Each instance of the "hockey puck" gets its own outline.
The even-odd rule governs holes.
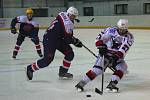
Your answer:
[[[91,97],[91,95],[89,94],[87,95],[85,96],[87,97]]]

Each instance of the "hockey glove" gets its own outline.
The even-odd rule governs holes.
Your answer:
[[[16,28],[11,28],[11,32],[12,34],[16,34],[17,32]]]
[[[79,19],[75,19],[75,20],[78,24],[80,21]]]
[[[82,42],[78,39],[77,38],[73,38],[73,44],[77,47],[81,48],[83,46]]]
[[[113,66],[117,64],[118,59],[119,59],[117,55],[114,54],[108,58],[110,62],[110,64],[111,62]]]
[[[100,46],[98,46],[100,56],[101,55],[105,55],[107,52],[107,46],[108,45],[104,44]]]

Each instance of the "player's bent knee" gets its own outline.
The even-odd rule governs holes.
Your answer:
[[[98,66],[93,66],[92,70],[97,76],[101,74],[102,72],[102,67]]]
[[[47,67],[47,66],[53,61],[54,57],[43,57],[43,58],[37,61],[38,66],[41,68]]]
[[[35,43],[35,44],[39,44],[39,38],[31,38],[31,41]]]
[[[17,39],[17,40],[16,44],[19,45],[21,45],[24,40],[25,39],[20,40],[22,39]]]
[[[73,51],[69,52],[69,53],[65,55],[65,59],[69,61],[72,61],[74,57],[74,52]]]

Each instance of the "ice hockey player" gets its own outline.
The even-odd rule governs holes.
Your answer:
[[[15,19],[12,19],[10,27],[11,27],[11,33],[16,34],[17,32],[16,28],[16,24],[19,24],[19,31],[16,44],[14,49],[12,58],[14,58],[15,59],[17,55],[21,45],[23,42],[25,38],[26,37],[30,37],[32,42],[35,44],[36,49],[39,56],[41,57],[43,56],[41,51],[41,47],[39,43],[39,39],[38,35],[39,29],[39,24],[33,20],[33,10],[30,8],[29,7],[26,11],[26,15],[19,16],[14,18]]]
[[[69,73],[68,74],[68,69],[69,69],[71,65],[71,61],[72,61],[74,57],[74,53],[72,48],[70,45],[70,44],[74,44],[77,47],[81,48],[82,46],[82,42],[78,39],[73,36],[74,23],[74,19],[78,16],[78,10],[74,7],[68,7],[70,8],[66,11],[68,12],[60,12],[57,17],[56,17],[54,21],[52,21],[50,25],[46,31],[46,32],[43,37],[44,56],[42,59],[40,59],[33,63],[27,66],[27,71],[26,73],[29,80],[32,80],[33,76],[33,72],[35,72],[35,71],[48,66],[53,60],[55,55],[56,50],[60,51],[63,55],[64,53],[64,58],[62,64],[59,69],[59,74],[58,74],[60,79],[68,79],[73,78],[73,74]]]
[[[106,67],[106,65],[112,65],[110,66],[116,69],[112,75],[111,80],[106,89],[109,92],[118,92],[119,88],[116,85],[118,84],[119,80],[121,80],[128,67],[124,59],[125,55],[132,45],[134,41],[134,37],[133,36],[128,30],[128,20],[126,19],[120,19],[117,24],[117,27],[110,27],[105,29],[97,36],[95,44],[97,48],[98,50],[99,48],[99,54],[95,64],[92,69],[87,72],[85,76],[83,76],[82,80],[76,85],[75,86],[76,88],[81,90],[82,92],[84,89],[83,87],[89,82],[95,79],[98,75],[102,74],[102,68],[103,70],[102,63],[102,57],[104,54],[104,70]]]

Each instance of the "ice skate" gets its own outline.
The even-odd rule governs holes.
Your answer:
[[[59,74],[59,79],[63,80],[72,79],[73,78],[73,74],[69,73],[63,73]]]
[[[18,53],[17,51],[13,51],[13,55],[12,58],[15,59],[16,59],[16,57]]]
[[[69,73],[67,73],[68,69],[66,69],[61,66],[60,65],[59,74],[59,79],[64,79],[62,80],[68,79],[72,79],[73,78],[73,74]]]
[[[16,55],[13,55],[12,58],[15,59],[16,59]]]
[[[41,50],[37,50],[37,52],[39,56],[39,57],[43,57]]]
[[[30,66],[31,65],[27,66],[26,71],[26,73],[28,80],[32,80],[33,76],[33,72],[30,67]]]
[[[43,55],[41,54],[39,54],[39,57],[43,57]]]
[[[86,84],[86,82],[82,80],[76,85],[74,86],[78,89],[77,90],[82,92],[83,90],[84,92],[84,88],[83,88]]]
[[[119,90],[118,86],[117,88],[116,86],[118,82],[116,81],[111,81],[107,87],[106,88],[107,92],[110,92],[117,93]]]

